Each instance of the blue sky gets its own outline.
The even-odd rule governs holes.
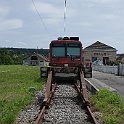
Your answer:
[[[48,48],[50,41],[56,39],[61,36],[79,36],[82,43],[84,47],[88,46],[97,41],[100,41],[117,49],[119,53],[124,53],[124,0],[67,0],[66,23],[66,31],[64,34],[64,0],[34,0],[37,9],[41,17],[41,19],[38,15],[31,0],[0,0],[0,47],[5,47],[38,48]]]

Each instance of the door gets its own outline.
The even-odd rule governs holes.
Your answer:
[[[109,57],[103,57],[103,64],[106,65],[109,61]]]

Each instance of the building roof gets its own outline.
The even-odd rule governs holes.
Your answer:
[[[100,50],[109,51],[107,50],[112,51],[118,51],[116,49],[112,47],[100,42],[101,41],[98,41],[89,46],[84,49],[85,50]]]
[[[49,61],[47,57],[40,54],[34,52],[31,56],[25,59],[24,61],[30,61],[32,56],[36,56],[38,60],[40,60]]]
[[[48,58],[42,55],[38,54],[37,53],[37,57],[38,57],[46,61],[48,61]]]
[[[38,59],[41,59],[45,61],[48,61],[48,58],[47,57],[40,54],[34,52],[30,57],[31,59],[31,56],[37,56]]]

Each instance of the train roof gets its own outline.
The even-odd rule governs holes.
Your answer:
[[[81,41],[79,41],[79,37],[63,37],[65,38],[60,37],[56,40],[51,41],[51,43],[77,43],[81,44]]]

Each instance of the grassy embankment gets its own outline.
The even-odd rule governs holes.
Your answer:
[[[10,124],[14,122],[20,110],[24,109],[28,105],[31,103],[32,99],[35,96],[30,92],[29,88],[31,87],[35,87],[36,91],[40,90],[42,85],[44,81],[40,79],[40,74],[39,67],[34,66],[30,66],[12,65],[0,65],[0,124]]]
[[[118,94],[110,92],[110,91],[106,89],[102,89],[102,90],[92,97],[91,100],[94,107],[95,105],[96,111],[100,111],[102,114],[102,119],[104,122],[104,124],[124,124],[124,102],[120,96]]]

